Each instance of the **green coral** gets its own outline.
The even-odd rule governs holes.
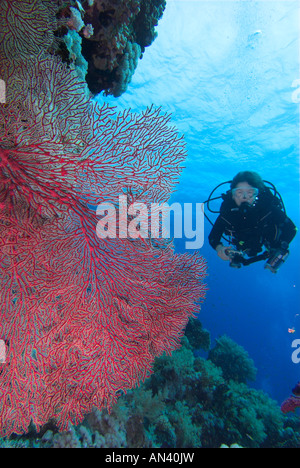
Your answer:
[[[209,358],[214,364],[222,369],[223,375],[226,380],[233,380],[240,383],[245,383],[249,380],[255,382],[257,369],[255,368],[254,363],[245,349],[240,346],[230,338],[225,335],[216,341],[216,346],[209,352]]]
[[[88,62],[84,58],[81,51],[82,43],[82,39],[78,33],[74,30],[69,30],[67,34],[64,36],[63,40],[68,51],[70,59],[75,66],[79,77],[84,82],[88,69]]]
[[[280,445],[280,439],[283,445],[287,434],[284,429],[284,423],[286,419],[281,413],[277,403],[273,400],[264,392],[250,388],[245,384],[238,383],[231,380],[227,385],[222,397],[222,404],[218,404],[218,411],[230,436],[226,443],[232,443],[237,440],[242,445],[246,447],[275,447]]]
[[[135,20],[133,26],[137,43],[142,47],[142,51],[146,47],[151,45],[154,40],[157,36],[157,32],[155,31],[155,27],[158,23],[158,20],[162,17],[164,10],[166,6],[166,0],[141,0],[140,7],[140,11]]]
[[[194,318],[190,318],[185,331],[185,336],[187,337],[190,344],[192,348],[196,350],[201,349],[207,351],[209,351],[211,344],[210,335],[209,331],[203,328],[201,323],[198,319]]]
[[[141,47],[136,43],[132,43],[128,41],[125,49],[124,54],[121,59],[119,66],[116,71],[116,80],[113,84],[111,91],[114,97],[118,97],[125,92],[138,64],[138,61],[141,56]]]
[[[189,447],[201,447],[201,427],[194,423],[193,418],[193,414],[189,405],[186,403],[180,401],[176,401],[174,406],[169,412],[169,420],[171,423],[176,435],[176,447],[186,448]]]

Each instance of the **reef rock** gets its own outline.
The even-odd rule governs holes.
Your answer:
[[[61,2],[61,7],[57,15],[61,23],[56,33],[60,40],[57,52],[65,61],[72,62],[83,71],[90,90],[94,94],[102,92],[116,96],[120,96],[126,89],[138,64],[138,60],[142,57],[145,47],[150,46],[157,34],[155,28],[163,13],[166,4],[165,0],[86,0],[81,2],[77,1]]]

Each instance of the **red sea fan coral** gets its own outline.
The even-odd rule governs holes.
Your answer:
[[[115,204],[119,194],[127,194],[130,203],[138,200],[144,203],[167,201],[171,190],[178,177],[185,152],[183,141],[168,124],[170,117],[160,114],[159,110],[147,109],[142,115],[133,115],[129,111],[117,116],[112,109],[94,104],[86,96],[86,87],[77,81],[75,74],[56,60],[41,57],[27,61],[27,70],[15,68],[13,81],[8,81],[10,92],[6,105],[1,106],[0,151],[0,274],[1,282],[0,339],[6,344],[6,359],[0,366],[0,430],[2,435],[26,432],[31,420],[38,428],[52,417],[62,431],[67,429],[69,423],[78,424],[94,405],[100,408],[113,405],[120,393],[136,385],[150,373],[155,356],[175,350],[188,319],[196,310],[195,302],[204,295],[205,262],[197,255],[175,255],[172,246],[159,241],[155,247],[150,239],[99,239],[96,234],[97,217],[95,207],[104,200]]]

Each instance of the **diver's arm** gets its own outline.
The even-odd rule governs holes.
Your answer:
[[[286,217],[285,221],[284,221],[280,227],[281,229],[280,242],[286,242],[288,245],[292,241],[296,234],[297,230],[296,226],[290,218]]]
[[[215,222],[208,237],[209,243],[214,250],[217,246],[221,244],[222,245],[221,239],[225,229],[224,223],[220,215],[218,217]]]
[[[277,232],[276,239],[274,247],[282,247],[284,244],[286,249],[295,236],[297,231],[297,229],[293,221],[280,210],[279,209],[275,209],[272,214],[272,215]]]
[[[226,254],[225,250],[232,248],[230,247],[224,246],[221,241],[222,236],[225,230],[225,224],[222,218],[219,216],[216,221],[208,237],[210,245],[212,246],[212,248],[216,250],[219,257],[223,260],[230,260],[230,259]]]

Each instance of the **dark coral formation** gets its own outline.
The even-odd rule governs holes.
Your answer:
[[[240,346],[229,337],[225,335],[216,340],[216,346],[209,352],[209,358],[214,364],[222,369],[223,375],[226,380],[233,380],[239,383],[247,383],[247,381],[255,381],[257,371],[252,360],[249,356],[245,349]]]
[[[162,15],[166,4],[166,0],[100,0],[76,2],[70,0],[66,2],[60,2],[61,6],[58,12],[59,26],[55,35],[60,39],[56,53],[62,56],[65,61],[73,62],[80,68],[85,69],[87,82],[90,90],[94,95],[103,91],[116,97],[120,96],[126,89],[138,64],[138,60],[142,57],[145,47],[150,46],[156,36],[155,27]]]
[[[209,351],[211,344],[210,335],[209,331],[203,328],[202,324],[199,319],[194,318],[190,318],[185,330],[185,334],[190,344],[193,349],[201,349],[205,351]]]

